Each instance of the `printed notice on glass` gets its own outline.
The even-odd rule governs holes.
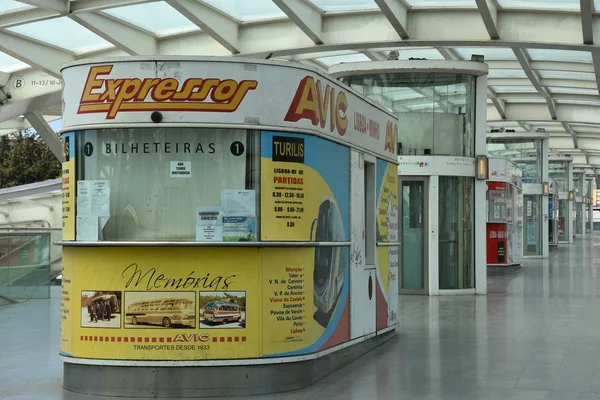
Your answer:
[[[77,215],[81,216],[110,217],[110,189],[108,180],[88,180],[86,181],[78,181],[77,186]]]
[[[77,216],[76,223],[76,240],[81,241],[97,241],[99,234],[99,218],[96,216],[87,215],[85,216]]]
[[[191,170],[191,161],[170,161],[170,178],[191,178],[192,175]]]
[[[243,216],[256,216],[256,209],[255,198],[256,200],[255,190],[223,190],[221,193],[221,207],[224,215]]]
[[[217,206],[198,206],[196,214],[196,240],[205,242],[212,241],[223,241],[223,227],[221,207]]]
[[[256,241],[256,217],[252,216],[223,216],[223,241]]]
[[[96,216],[103,217],[110,216],[110,189],[108,180],[98,180],[96,181],[92,181],[91,190],[91,214]]]

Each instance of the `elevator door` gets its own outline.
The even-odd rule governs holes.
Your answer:
[[[420,177],[411,178],[407,177],[400,177],[399,187],[400,199],[399,206],[401,210],[400,214],[401,250],[401,256],[399,290],[400,294],[428,294],[428,266],[427,216],[428,198],[427,194],[428,178]]]

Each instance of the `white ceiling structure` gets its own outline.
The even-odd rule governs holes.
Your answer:
[[[399,59],[422,58],[433,60],[469,60],[472,54],[483,55],[490,68],[488,83],[488,131],[504,128],[526,136],[543,130],[550,138],[550,149],[559,154],[570,154],[579,167],[600,168],[600,12],[600,0],[161,0],[0,0],[0,134],[33,126],[57,153],[61,145],[47,123],[60,117],[60,65],[73,60],[119,55],[225,55],[294,60],[326,70],[339,63],[386,60],[391,49],[399,51]]]

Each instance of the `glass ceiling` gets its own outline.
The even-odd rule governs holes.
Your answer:
[[[16,1],[12,0],[4,0],[0,1],[0,14],[7,12],[11,12],[26,9],[33,8],[33,6]]]
[[[325,12],[339,12],[348,11],[367,10],[371,10],[378,9],[378,7],[374,0],[350,0],[352,1],[344,0],[310,0],[311,4],[312,3],[320,9]]]
[[[204,0],[204,2],[242,22],[252,22],[276,18],[283,18],[287,16],[277,5],[270,0]]]
[[[75,53],[85,53],[113,47],[110,43],[93,33],[76,22],[67,17],[61,17],[12,27],[7,29],[13,32],[36,39],[43,42],[62,48]]]
[[[161,2],[134,5],[114,8],[103,11],[108,14],[146,30],[159,36],[164,36],[199,30],[198,26],[196,25],[176,10],[166,3],[161,1]]]
[[[556,112],[559,117],[577,115],[582,121],[568,121],[573,130],[582,129],[600,129],[600,94],[596,86],[600,76],[600,66],[594,66],[591,50],[596,48],[583,45],[580,14],[580,0],[492,0],[498,7],[498,20],[503,24],[498,42],[490,41],[483,23],[461,27],[463,17],[470,25],[478,7],[477,0],[394,0],[398,5],[407,5],[410,39],[401,41],[389,16],[380,10],[375,0],[298,0],[311,3],[317,13],[297,14],[291,19],[271,0],[193,0],[207,5],[232,18],[232,25],[223,27],[206,22],[214,31],[206,32],[174,8],[166,0],[69,0],[79,13],[94,12],[155,36],[158,54],[176,55],[184,45],[186,55],[223,55],[228,50],[223,41],[227,41],[242,54],[263,58],[273,51],[273,58],[301,60],[325,69],[341,63],[362,62],[387,59],[391,50],[399,51],[399,60],[418,59],[441,60],[445,58],[470,60],[473,54],[482,55],[489,67],[490,94],[507,106],[505,113],[497,113],[498,102],[488,102],[491,119],[505,114],[508,119],[489,123],[505,122],[522,132],[519,122],[511,120],[512,111],[520,106],[538,110],[546,101],[529,80],[512,48],[522,48],[532,61],[524,67],[531,68],[558,108],[567,108],[565,112]],[[123,33],[102,31],[102,37],[80,25],[65,13],[40,20],[31,10],[34,6],[15,0],[0,0],[0,29],[47,46],[49,54],[55,49],[71,53],[79,60],[108,53],[126,55],[132,49],[125,46],[130,37],[110,38]],[[45,63],[28,49],[22,52],[13,46],[6,46],[6,52],[0,41],[0,72],[13,73]],[[386,98],[399,103],[410,103],[423,95],[413,91],[383,91]],[[556,31],[543,31],[543,37],[534,29],[537,15],[556,19]],[[440,23],[441,18],[428,20],[429,15],[455,16],[449,27]],[[307,14],[320,19],[320,24],[299,23]],[[107,8],[81,10],[87,6],[103,5],[105,1]],[[65,59],[62,55],[48,64],[55,65]],[[572,19],[576,14],[577,24],[561,23]],[[593,0],[596,10],[600,10],[600,0]],[[410,14],[419,9],[419,18],[413,18]],[[324,42],[315,46],[314,35]],[[549,10],[553,13],[539,14],[538,10]],[[447,14],[436,14],[435,8]],[[527,18],[514,18],[525,13]],[[529,23],[525,29],[518,24]],[[317,30],[308,35],[307,29]],[[196,15],[200,21],[206,16]],[[415,103],[413,109],[423,106]],[[597,147],[600,152],[600,136]]]

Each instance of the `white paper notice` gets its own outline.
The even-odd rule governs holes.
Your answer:
[[[109,181],[105,180],[100,181],[92,181],[92,185],[91,208],[91,213],[92,215],[105,217],[110,216],[110,192]]]
[[[87,181],[79,181],[77,187],[77,216],[95,216],[110,217],[110,189],[108,180],[89,180]]]
[[[77,216],[76,235],[76,240],[81,241],[97,241],[99,234],[99,218],[95,216]]]
[[[222,241],[223,224],[222,219],[221,207],[217,206],[198,206],[196,214],[196,241]]]
[[[170,161],[170,178],[191,178],[192,175],[191,170],[191,161]]]
[[[253,190],[223,190],[221,193],[221,207],[224,215],[252,216],[256,216],[255,191]]]
[[[196,241],[207,242],[218,241],[222,241],[223,235],[223,225],[204,225],[202,226],[196,226]]]
[[[85,216],[91,214],[91,181],[77,181],[77,215]]]

